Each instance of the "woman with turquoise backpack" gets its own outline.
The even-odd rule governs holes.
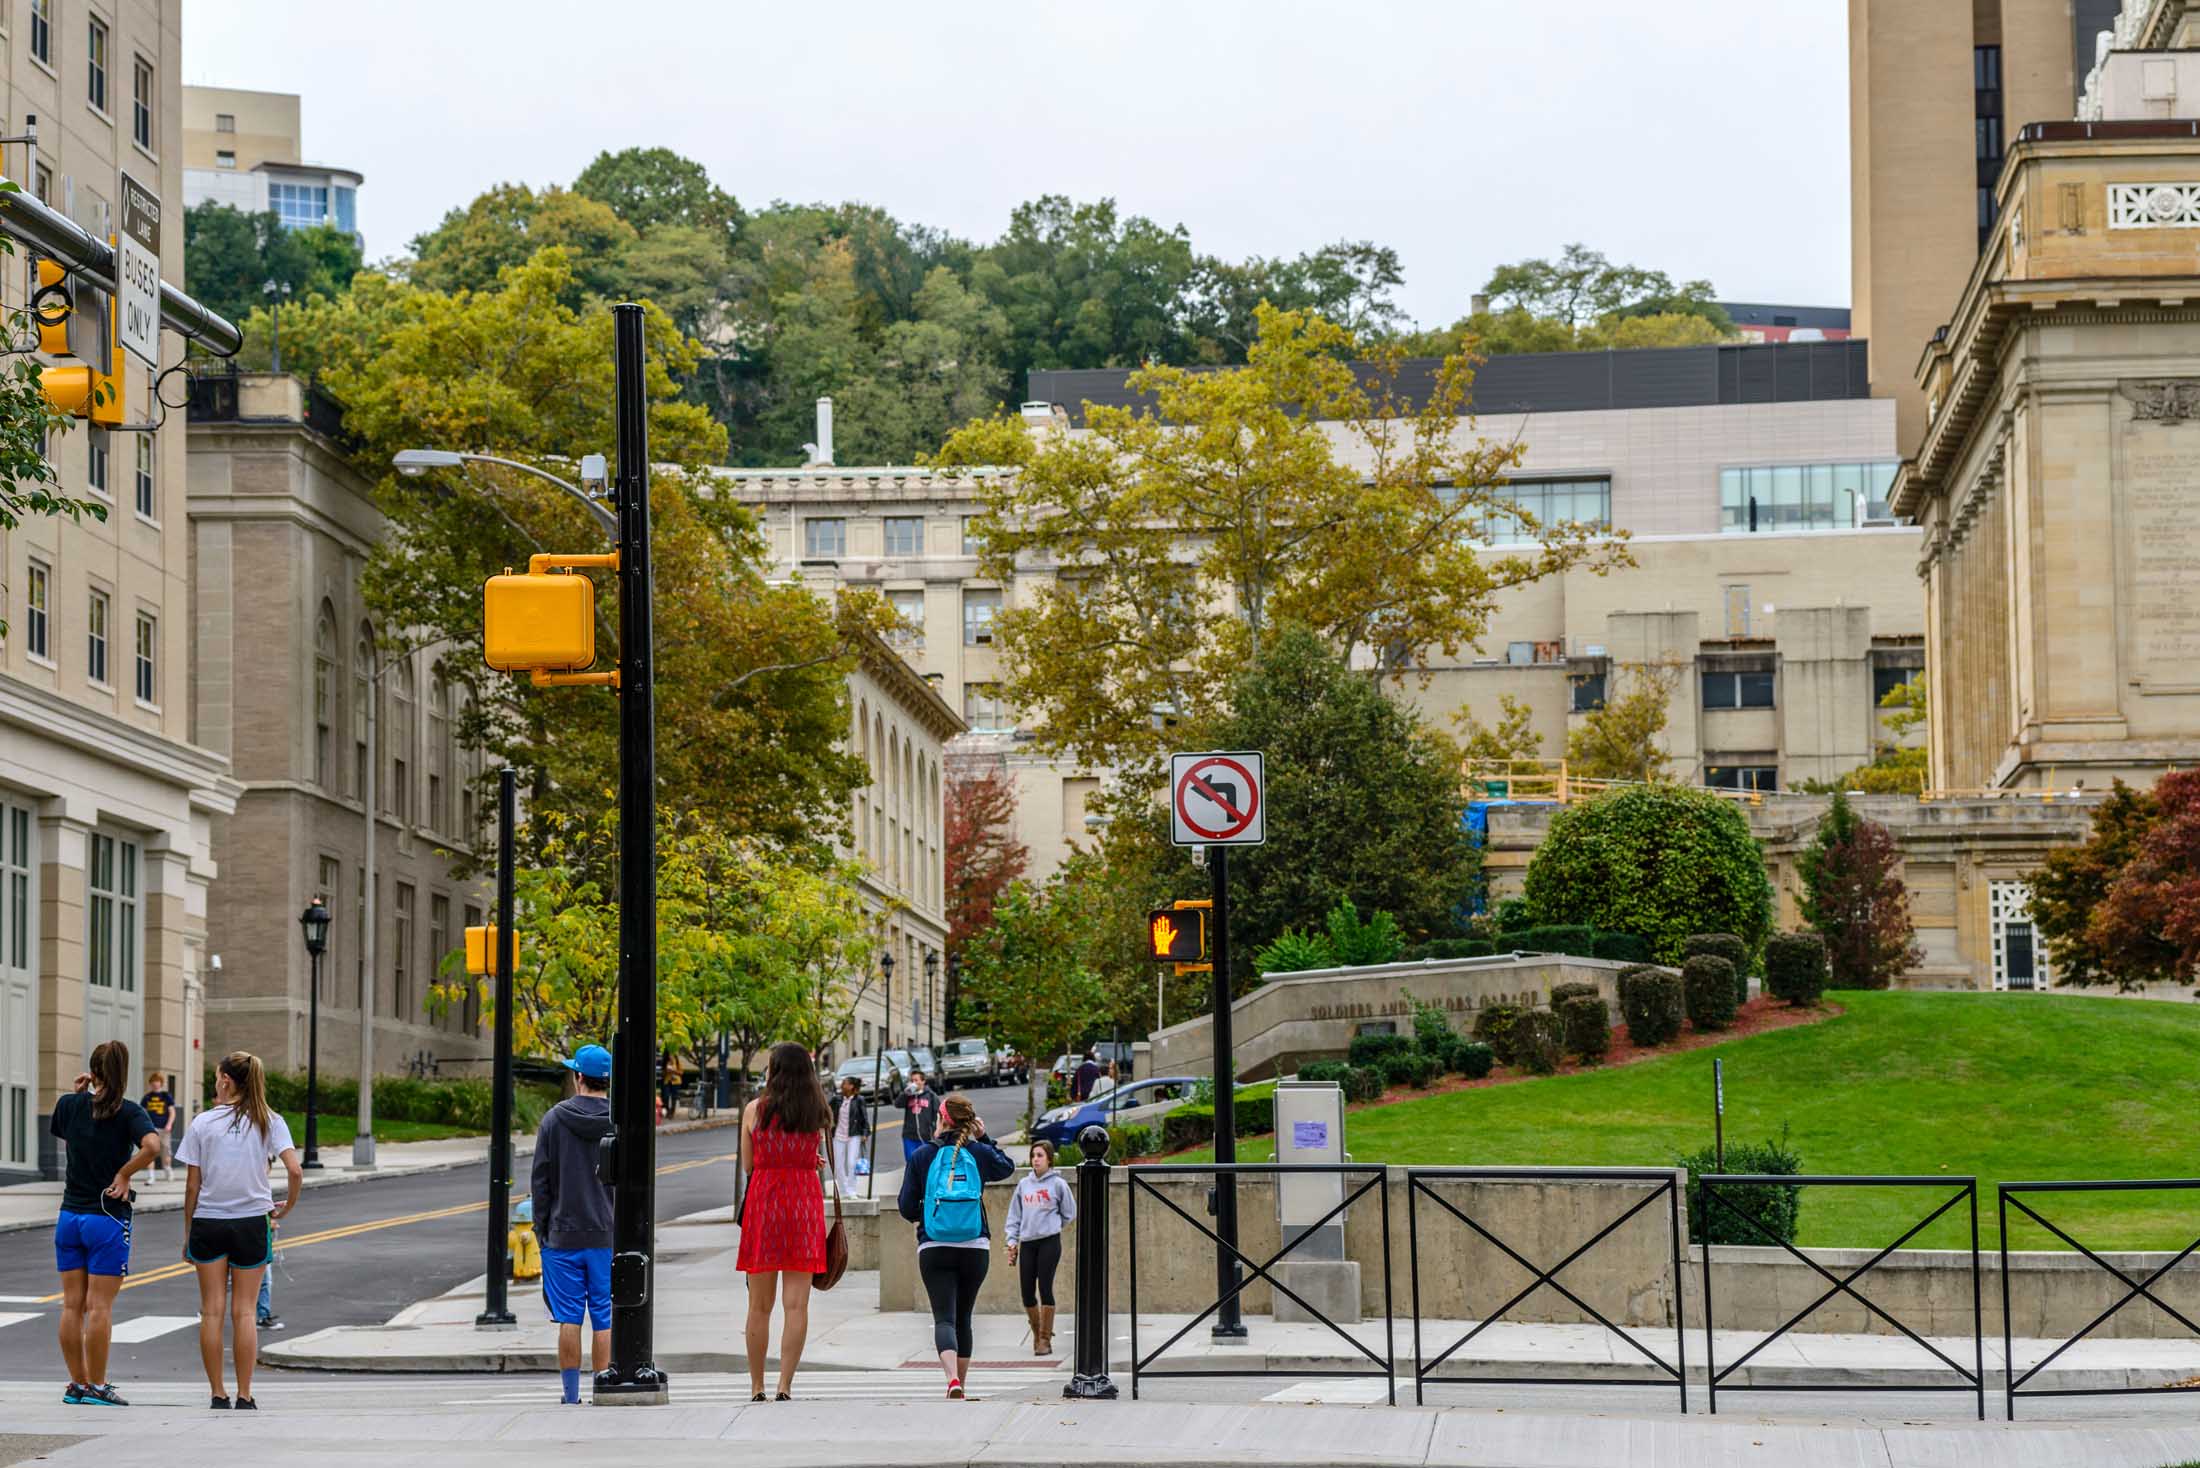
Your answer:
[[[990,1263],[990,1241],[983,1203],[984,1184],[1011,1178],[1015,1164],[985,1136],[985,1128],[968,1097],[957,1091],[943,1098],[938,1134],[914,1152],[905,1170],[899,1197],[900,1215],[917,1225],[918,1265],[933,1315],[935,1346],[948,1382],[947,1398],[962,1401],[973,1350],[972,1314]]]

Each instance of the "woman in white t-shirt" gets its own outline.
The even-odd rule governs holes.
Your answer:
[[[184,1258],[196,1267],[201,1299],[200,1348],[215,1410],[231,1410],[222,1372],[222,1318],[231,1315],[238,1386],[234,1409],[255,1410],[250,1381],[258,1343],[254,1311],[261,1275],[272,1259],[272,1226],[295,1206],[302,1184],[302,1170],[284,1117],[268,1108],[264,1067],[257,1056],[239,1051],[222,1058],[215,1071],[215,1106],[195,1118],[175,1156],[187,1169]],[[274,1205],[268,1179],[269,1164],[279,1157],[285,1166],[288,1184],[285,1201]]]

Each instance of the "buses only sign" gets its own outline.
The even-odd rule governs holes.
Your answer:
[[[1175,753],[1171,766],[1171,807],[1172,841],[1178,845],[1259,845],[1265,841],[1265,797],[1262,755],[1254,752]]]
[[[125,173],[121,177],[120,231],[116,239],[119,335],[121,344],[154,370],[159,370],[161,201],[159,197]]]

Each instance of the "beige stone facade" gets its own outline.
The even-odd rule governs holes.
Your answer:
[[[188,717],[189,580],[182,423],[174,414],[155,432],[69,430],[48,446],[65,493],[104,504],[105,521],[33,517],[0,540],[0,817],[0,1177],[54,1166],[43,1119],[98,1042],[121,1038],[132,1047],[134,1087],[154,1068],[182,1077],[178,1099],[195,1108],[198,1010],[209,887],[217,871],[210,830],[237,798],[222,755],[195,745]],[[39,118],[36,167],[12,144],[3,168],[86,228],[108,233],[123,171],[159,194],[168,220],[181,221],[179,0],[128,0],[118,5],[47,13],[42,23],[15,6],[0,34],[0,104],[10,119]],[[123,383],[127,422],[151,422],[151,371],[131,359]],[[0,281],[10,302],[26,299],[24,254],[0,258]],[[164,230],[163,276],[183,280],[180,223]],[[165,360],[181,359],[180,344],[164,337]]]
[[[437,675],[433,649],[393,658],[375,651],[359,578],[384,521],[335,440],[336,407],[288,375],[250,374],[202,379],[191,406],[189,503],[194,595],[192,720],[198,740],[227,757],[243,792],[214,832],[224,878],[212,888],[207,943],[222,963],[208,978],[206,1037],[210,1052],[249,1048],[278,1070],[306,1068],[313,973],[297,918],[318,894],[334,917],[319,979],[319,1064],[330,1075],[360,1071],[362,1010],[373,1016],[373,1070],[389,1074],[417,1063],[464,1074],[488,1054],[477,1003],[438,1012],[426,1002],[439,965],[489,907],[485,883],[455,877],[451,855],[473,841],[484,816],[480,760],[457,741],[462,693]],[[373,973],[366,967],[366,777],[370,746],[377,756]]]
[[[2192,493],[2200,467],[2200,306],[2200,143],[2187,123],[2131,123],[2100,137],[2090,124],[2063,124],[2017,146],[2000,181],[1998,233],[1916,371],[1930,426],[1896,486],[1897,505],[1923,528],[1932,710],[1932,783],[1939,787],[2104,788],[2115,777],[2145,782],[2165,768],[2200,760],[2200,523]]]

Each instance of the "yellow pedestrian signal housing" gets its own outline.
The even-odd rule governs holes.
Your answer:
[[[1205,912],[1196,910],[1160,909],[1150,913],[1148,930],[1150,955],[1154,960],[1178,963],[1195,963],[1205,959]]]
[[[466,927],[465,932],[466,973],[473,976],[489,976],[495,972],[497,929],[494,925]],[[515,938],[515,965],[517,961],[517,944]]]
[[[63,265],[42,257],[37,263],[39,293],[59,296],[58,320],[52,305],[33,309],[38,321],[39,351],[50,356],[79,358],[67,364],[42,366],[40,388],[56,411],[106,426],[122,424],[124,415],[122,350],[117,339],[114,297],[72,281]],[[95,314],[88,321],[71,324],[79,298],[92,306]]]
[[[618,555],[567,555],[539,554],[532,557],[526,574],[507,572],[487,579],[484,590],[484,658],[488,665],[501,671],[529,671],[538,685],[583,683],[617,685],[617,672],[584,673],[595,661],[595,586],[587,576],[561,573],[553,568],[618,568]]]

